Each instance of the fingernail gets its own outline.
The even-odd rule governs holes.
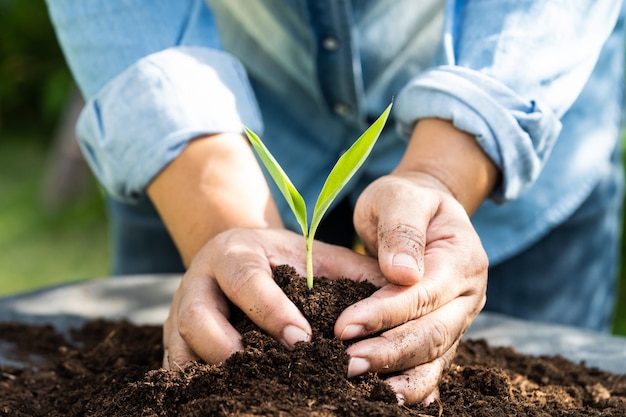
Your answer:
[[[365,335],[365,331],[363,326],[361,325],[347,325],[342,333],[340,337],[340,340],[347,340],[352,339],[356,337],[363,336]]]
[[[418,269],[417,263],[415,259],[411,256],[405,253],[398,253],[393,256],[392,261],[393,266],[403,267],[415,270],[417,271]]]
[[[357,357],[352,357],[349,361],[348,365],[347,376],[349,378],[360,375],[369,371],[370,366],[370,362],[366,359]]]
[[[403,406],[405,402],[405,398],[403,394],[397,393],[396,396],[397,402],[399,406]]]
[[[283,333],[283,344],[288,348],[292,350],[297,342],[306,342],[310,341],[310,336],[307,332],[300,328],[293,325],[289,325],[284,328]]]

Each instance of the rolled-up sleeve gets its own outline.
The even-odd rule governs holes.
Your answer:
[[[242,123],[257,131],[263,130],[255,97],[244,69],[240,62],[222,49],[213,15],[204,0],[106,0],[94,1],[72,0],[47,0],[48,8],[60,43],[76,81],[87,102],[80,116],[77,127],[78,138],[85,157],[95,175],[110,195],[118,199],[131,202],[143,198],[147,185],[166,165],[179,155],[189,141],[201,135],[226,132],[241,132]]]
[[[240,133],[244,123],[254,130],[261,131],[261,118],[250,86],[243,68],[239,62],[227,53],[206,48],[194,47],[175,47],[159,52],[142,59],[113,79],[100,91],[87,101],[78,121],[77,132],[85,156],[96,176],[110,194],[119,199],[130,201],[141,199],[147,184],[170,162],[177,156],[190,140],[200,135],[228,132]]]
[[[416,121],[432,117],[451,120],[456,127],[472,134],[486,153],[502,171],[502,181],[491,196],[498,202],[515,199],[535,182],[561,131],[560,119],[578,97],[595,66],[597,59],[619,16],[622,1],[545,0],[541,1],[520,0],[504,1],[481,0],[449,2],[444,33],[444,65],[433,67],[411,80],[397,97],[395,112],[401,134],[409,138]]]

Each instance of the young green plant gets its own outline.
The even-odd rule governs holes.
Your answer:
[[[326,179],[315,204],[310,225],[307,216],[306,203],[283,169],[256,134],[244,126],[245,133],[259,157],[283,195],[296,218],[300,226],[305,240],[307,285],[309,289],[313,287],[313,276],[312,249],[315,233],[325,213],[340,192],[362,165],[370,153],[384,127],[389,115],[392,105],[391,103],[378,118],[353,144],[338,160]]]

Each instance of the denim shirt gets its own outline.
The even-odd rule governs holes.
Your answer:
[[[369,1],[331,0],[150,0],[108,0],[104,1],[48,0],[50,14],[73,74],[87,101],[76,128],[86,160],[111,196],[130,203],[145,198],[145,186],[197,136],[223,132],[241,132],[243,123],[259,134],[312,207],[325,178],[339,156],[393,99],[392,118],[369,159],[343,193],[353,201],[368,183],[393,169],[400,159],[416,121],[432,117],[451,120],[456,127],[470,133],[502,172],[502,180],[491,196],[471,218],[493,264],[523,250],[573,213],[611,166],[611,157],[619,140],[622,111],[623,43],[622,0],[505,0],[501,1],[385,0]],[[275,187],[271,185],[286,226],[298,231],[298,225]]]

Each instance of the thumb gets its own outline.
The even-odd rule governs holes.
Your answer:
[[[381,270],[389,282],[400,285],[411,285],[417,283],[424,275],[425,230],[409,224],[403,223],[401,219],[393,217],[379,219],[378,232],[378,261]]]
[[[365,246],[371,254],[377,256],[380,269],[389,282],[400,285],[413,285],[424,276],[424,256],[426,241],[426,233],[434,209],[431,199],[409,180],[395,177],[386,176],[371,184],[360,196],[355,207],[354,219],[355,227]]]

